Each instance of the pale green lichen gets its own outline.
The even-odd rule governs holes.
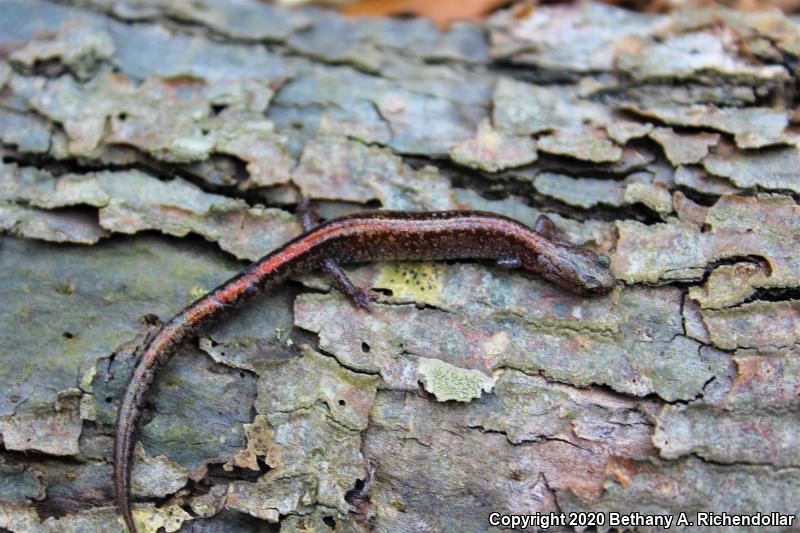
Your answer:
[[[418,365],[418,376],[427,391],[431,393],[441,402],[452,400],[463,402],[468,402],[473,399],[480,398],[483,392],[491,392],[495,383],[494,379],[477,370],[459,368],[437,359],[420,358]]]

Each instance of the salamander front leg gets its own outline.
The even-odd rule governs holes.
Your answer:
[[[565,233],[556,226],[550,218],[543,214],[537,218],[533,230],[548,239],[556,241],[569,242]]]
[[[303,198],[297,205],[295,213],[300,219],[304,230],[306,232],[310,231],[319,224],[319,216],[314,205],[313,206],[308,198]]]
[[[350,279],[333,259],[325,259],[323,263],[323,268],[331,278],[336,288],[347,296],[355,306],[369,310],[371,302],[376,300],[378,296],[365,287],[358,287],[352,283]]]
[[[377,300],[378,296],[365,287],[356,287],[335,260],[328,258],[324,260],[322,267],[324,271],[329,275],[335,287],[341,292],[346,295],[355,306],[369,310],[371,302]],[[319,224],[319,218],[314,208],[308,199],[303,199],[297,207],[297,211],[301,218],[303,226],[305,231],[309,231]]]

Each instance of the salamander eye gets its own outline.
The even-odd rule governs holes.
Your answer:
[[[598,261],[601,265],[605,267],[609,267],[610,265],[610,258],[606,255],[602,254],[597,257]]]

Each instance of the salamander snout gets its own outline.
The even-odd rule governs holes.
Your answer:
[[[609,261],[606,256],[597,256],[590,252],[587,252],[582,267],[575,270],[579,281],[580,292],[584,294],[591,295],[604,294],[610,292],[616,285],[616,280],[608,267]]]
[[[585,292],[589,294],[603,294],[610,291],[615,285],[615,280],[602,280],[592,275],[585,277],[582,281],[582,287]]]
[[[608,267],[609,263],[608,258],[598,255],[591,251],[565,243],[559,243],[558,247],[549,248],[548,253],[541,253],[534,256],[530,262],[525,263],[526,268],[537,272],[550,281],[575,293],[586,296],[601,295],[610,292],[616,285],[616,280]]]
[[[583,280],[583,285],[586,290],[590,292],[594,292],[598,290],[601,286],[601,282],[595,276],[589,276]]]

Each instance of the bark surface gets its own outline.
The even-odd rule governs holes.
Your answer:
[[[257,1],[0,0],[0,529],[15,532],[122,531],[113,501],[111,454],[116,406],[142,343],[162,320],[302,230],[291,210],[303,196],[317,203],[324,218],[368,207],[411,210],[478,209],[498,212],[529,223],[546,212],[569,239],[608,255],[621,287],[606,297],[583,299],[521,273],[479,262],[370,264],[347,269],[353,280],[382,294],[369,313],[353,307],[320,275],[299,277],[186,345],[159,376],[142,430],[134,476],[135,515],[141,531],[493,531],[488,515],[586,511],[674,515],[796,513],[800,494],[800,157],[794,98],[800,55],[800,26],[777,11],[744,13],[718,8],[651,16],[594,3],[500,10],[483,25],[459,23],[444,32],[422,19],[349,19],[321,8],[289,10]],[[748,531],[747,527],[672,527],[672,531]]]

